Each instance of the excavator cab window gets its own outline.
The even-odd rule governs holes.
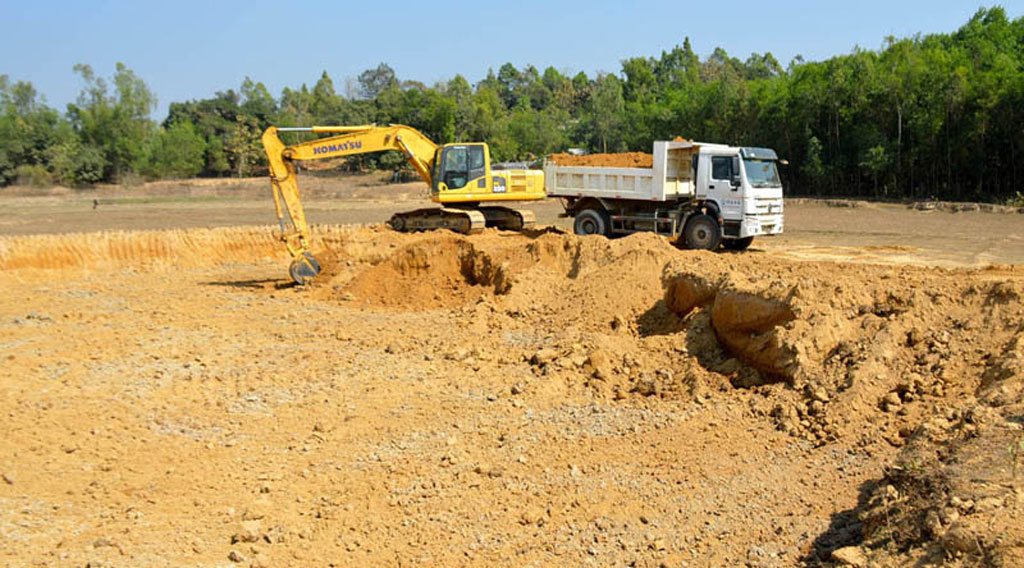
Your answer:
[[[468,176],[470,180],[486,176],[484,150],[482,146],[470,146],[468,155],[469,165],[469,174]]]
[[[436,178],[444,182],[449,189],[459,189],[465,187],[470,180],[486,175],[486,169],[483,145],[461,145],[444,148],[442,155],[440,175]]]

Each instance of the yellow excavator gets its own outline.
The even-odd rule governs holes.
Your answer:
[[[516,169],[492,169],[489,147],[484,143],[451,143],[438,146],[418,130],[402,125],[364,125],[358,126],[269,127],[261,138],[268,158],[271,186],[282,240],[293,258],[289,272],[295,282],[301,285],[309,283],[321,270],[320,264],[310,251],[310,232],[300,198],[296,176],[298,162],[342,157],[384,151],[400,151],[428,186],[431,200],[443,206],[393,214],[387,224],[399,231],[448,229],[465,234],[478,233],[485,227],[518,230],[532,226],[535,220],[532,212],[499,205],[482,206],[483,203],[540,200],[545,198],[543,171]],[[286,146],[278,136],[283,132],[325,133],[333,136]]]

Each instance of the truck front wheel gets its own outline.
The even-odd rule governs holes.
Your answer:
[[[691,217],[687,222],[684,228],[683,235],[683,242],[685,247],[691,249],[716,250],[720,245],[722,238],[720,226],[716,219],[706,214],[698,214]]]
[[[578,235],[608,235],[610,227],[610,220],[606,212],[590,209],[585,209],[576,214],[574,224],[574,232]]]

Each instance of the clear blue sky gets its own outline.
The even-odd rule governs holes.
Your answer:
[[[336,0],[330,3],[289,0],[235,2],[223,0],[154,2],[114,0],[3,2],[4,30],[0,37],[0,74],[32,82],[52,106],[63,110],[83,86],[71,68],[77,62],[89,63],[100,76],[109,77],[120,60],[142,77],[160,101],[153,118],[163,119],[169,102],[209,97],[216,91],[237,88],[246,75],[263,82],[276,97],[284,86],[312,85],[326,69],[340,93],[346,79],[386,61],[402,79],[416,79],[429,85],[461,73],[473,83],[506,62],[574,72],[619,72],[621,59],[634,56],[656,56],[690,37],[694,48],[703,58],[719,46],[743,60],[753,52],[772,52],[784,66],[797,54],[813,61],[848,52],[856,45],[876,50],[886,36],[955,31],[983,4],[950,0],[874,0],[846,1],[804,0],[708,2],[699,0],[591,1],[432,2]],[[1024,15],[1024,0],[1000,1],[1012,19]]]

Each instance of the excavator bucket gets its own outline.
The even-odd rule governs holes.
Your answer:
[[[321,266],[315,257],[310,252],[303,252],[300,256],[296,257],[291,264],[289,270],[291,276],[296,283],[301,286],[308,284],[321,272]]]

